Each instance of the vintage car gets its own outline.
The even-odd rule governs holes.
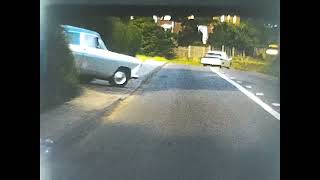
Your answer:
[[[106,46],[101,37],[99,33],[89,30],[82,28],[66,25],[62,25],[63,30],[67,37],[70,49],[74,57],[77,68],[79,70],[81,79],[88,82],[95,78],[109,81],[110,84],[114,86],[124,87],[130,79],[138,78],[137,74],[141,66],[141,61],[134,57],[130,56],[109,51]]]

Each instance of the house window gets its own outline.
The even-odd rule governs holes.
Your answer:
[[[225,21],[225,16],[223,14],[220,19],[222,23],[223,22]]]
[[[237,17],[235,15],[233,18],[233,23],[236,24]]]

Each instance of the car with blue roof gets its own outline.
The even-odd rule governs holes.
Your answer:
[[[81,79],[88,82],[94,79],[94,78],[99,79],[107,80],[110,84],[114,86],[123,87],[127,84],[130,79],[134,79],[138,78],[138,71],[142,65],[140,60],[134,57],[110,51],[107,48],[99,33],[86,29],[72,26],[68,25],[61,25],[65,34],[66,34],[68,41],[69,47],[74,57],[77,68],[79,70]]]

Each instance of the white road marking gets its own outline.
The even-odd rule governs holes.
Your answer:
[[[251,89],[253,87],[248,85],[244,87],[247,87],[245,88]]]
[[[264,96],[264,93],[256,93],[257,96]]]
[[[280,104],[278,103],[272,103],[273,106],[280,107]]]
[[[238,81],[236,82],[241,83],[243,82],[238,80]]]
[[[276,119],[280,120],[280,113],[279,113],[273,109],[268,105],[261,100],[261,99],[256,96],[251,92],[246,89],[232,80],[230,79],[226,76],[218,71],[213,70],[215,69],[210,68],[212,71],[213,72],[219,75],[219,76],[227,81],[233,85],[243,93],[246,95],[255,102],[259,105],[266,111],[276,118]]]
[[[230,79],[235,79],[235,77],[230,77]]]

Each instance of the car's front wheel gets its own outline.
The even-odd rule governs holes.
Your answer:
[[[122,68],[120,69],[118,69],[113,75],[110,79],[109,82],[112,86],[123,87],[127,84],[130,78],[129,75],[129,70]]]

